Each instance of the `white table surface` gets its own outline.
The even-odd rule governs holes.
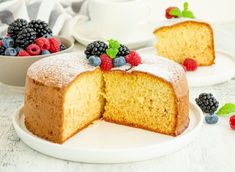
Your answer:
[[[0,83],[0,172],[17,171],[17,172],[40,171],[44,172],[48,171],[53,172],[68,172],[72,171],[77,172],[158,172],[168,172],[172,171],[187,172],[191,171],[196,172],[204,172],[208,171],[219,172],[235,172],[235,131],[229,128],[229,117],[220,118],[218,124],[214,125],[210,125],[204,124],[200,133],[193,142],[181,150],[163,157],[141,162],[118,164],[91,164],[71,162],[57,159],[49,157],[31,149],[21,141],[14,130],[11,120],[14,112],[23,102],[23,94],[15,92]],[[225,83],[208,87],[194,88],[190,89],[190,98],[194,98],[203,92],[212,92],[220,102],[222,104],[229,102],[235,102],[235,78]],[[230,42],[223,43],[223,48],[224,47],[235,55],[235,44],[232,43],[235,39],[235,35],[232,37]],[[235,33],[235,24],[226,24],[218,26],[231,33],[231,37]]]

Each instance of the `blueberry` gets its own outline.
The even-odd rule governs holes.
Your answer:
[[[60,47],[60,51],[62,51],[66,49],[65,45],[62,43],[61,43]]]
[[[98,67],[101,63],[101,59],[97,56],[90,56],[89,59],[89,64],[96,67],[97,65]]]
[[[51,37],[52,37],[52,35],[47,33],[48,34],[43,35],[43,37],[47,39]]]
[[[6,48],[10,48],[14,46],[14,40],[10,37],[6,37],[4,38],[3,38],[2,42],[4,47]]]
[[[206,123],[210,124],[214,124],[218,122],[218,116],[214,114],[210,115],[205,116],[205,119]]]
[[[17,53],[23,48],[18,47],[14,48],[16,49]]]
[[[43,50],[41,53],[41,55],[49,54],[51,53],[47,50]]]
[[[115,57],[117,58],[113,59],[113,63],[114,67],[118,67],[122,66],[126,64],[126,61],[124,57],[122,56],[118,56],[120,57]]]
[[[5,55],[10,56],[16,56],[17,54],[17,52],[15,48],[7,48],[5,51]]]

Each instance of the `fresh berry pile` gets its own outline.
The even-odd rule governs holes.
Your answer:
[[[231,129],[235,130],[235,104],[233,103],[225,103],[222,107],[221,106],[217,112],[217,110],[219,106],[219,103],[211,93],[201,93],[198,98],[195,99],[195,100],[197,104],[206,115],[205,118],[205,122],[208,124],[215,124],[218,122],[219,118],[219,116],[222,117],[230,116],[229,120],[229,124]]]
[[[165,16],[167,19],[176,18],[184,17],[187,18],[195,18],[194,14],[193,13],[193,12],[188,9],[188,4],[186,1],[183,5],[183,9],[182,11],[177,7],[168,7],[165,11]]]
[[[132,66],[137,66],[142,62],[141,58],[137,52],[129,50],[129,48],[124,45],[120,44],[118,41],[112,39],[108,41],[108,46],[105,42],[99,41],[95,41],[89,44],[84,52],[88,60],[90,65],[95,66],[100,66],[101,69],[105,71],[111,70],[114,67],[119,67],[123,66],[128,63]]]
[[[201,109],[203,112],[209,114],[205,116],[205,119],[206,123],[210,124],[214,124],[218,122],[218,117],[215,113],[219,106],[219,103],[214,96],[210,93],[201,93],[198,98],[195,99],[195,100],[197,104]]]
[[[59,52],[57,51],[62,51],[66,49],[65,45],[59,41],[59,40],[52,36],[52,31],[46,22],[39,20],[33,20],[29,22],[23,19],[17,19],[9,25],[7,32],[7,35],[3,37],[0,37],[0,55],[13,56],[32,56],[49,54]]]

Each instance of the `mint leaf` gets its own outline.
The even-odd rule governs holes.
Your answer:
[[[188,2],[186,2],[182,5],[184,6],[184,10],[188,10]]]
[[[109,46],[109,47],[110,48],[106,49],[106,53],[109,57],[113,59],[114,58],[115,58],[119,51],[120,45],[120,44],[117,40],[112,39],[108,40]]]
[[[231,103],[227,103],[222,107],[221,107],[217,113],[217,115],[222,116],[227,116],[234,112],[235,112],[235,104]]]
[[[170,14],[171,16],[182,17],[182,14],[179,8],[174,8],[170,10]]]
[[[109,46],[110,48],[119,49],[120,47],[120,43],[118,41],[111,39],[107,42],[109,42]]]
[[[188,5],[189,7],[188,2],[186,2],[183,4],[184,10],[182,12],[182,16],[187,18],[191,18],[194,19],[195,17],[192,11],[191,12],[188,8]]]
[[[119,50],[114,48],[108,48],[107,50],[106,48],[106,53],[109,57],[113,59],[114,58],[115,58],[118,53]]]
[[[190,18],[194,19],[195,17],[192,11],[186,10],[182,11],[182,13],[183,17]]]

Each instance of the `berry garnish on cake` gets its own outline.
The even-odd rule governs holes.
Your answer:
[[[65,45],[52,35],[52,30],[48,25],[46,22],[39,20],[33,20],[28,22],[27,20],[23,19],[17,19],[11,23],[8,28],[6,36],[1,37],[0,42],[0,55],[15,56],[32,56],[49,54],[59,52],[57,51],[62,51],[66,49]]]
[[[190,10],[189,10],[188,6],[188,2],[186,2],[183,4],[183,8],[182,12],[178,7],[168,7],[165,11],[165,16],[167,19],[176,18],[183,17],[187,18],[191,18],[194,19],[195,17],[192,11]]]
[[[86,47],[85,54],[87,58],[88,58],[93,55],[100,56],[100,55],[105,53],[107,48],[108,48],[108,45],[104,42],[100,41],[96,41],[91,43]]]
[[[100,66],[101,69],[105,71],[111,70],[114,67],[120,67],[126,65],[127,63],[131,65],[132,66],[137,66],[142,62],[141,58],[137,52],[133,51],[132,51],[126,46],[122,44],[121,44],[116,40],[110,39],[107,45],[105,42],[101,41],[95,41],[89,44],[86,48],[84,52],[88,60],[90,65],[95,66]]]

